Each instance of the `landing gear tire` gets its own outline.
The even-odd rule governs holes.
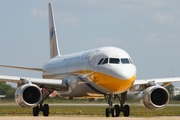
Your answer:
[[[109,110],[109,108],[106,108],[105,113],[107,118],[108,117],[109,117],[111,113],[112,117],[114,117],[114,108],[113,108]]]
[[[113,109],[112,107],[111,112],[112,117],[114,117],[114,107]]]
[[[49,105],[48,104],[44,104],[43,109],[43,116],[49,116]]]
[[[119,105],[115,105],[114,107],[116,115],[116,117],[119,117],[120,115],[120,109]]]
[[[37,106],[33,108],[33,116],[38,116],[39,114],[39,110],[40,112],[39,106]]]
[[[110,116],[109,109],[110,108],[106,108],[105,113],[107,118],[108,117]]]
[[[105,115],[106,113],[106,117],[109,117],[111,113],[112,115],[112,117],[118,117],[120,116],[120,112],[122,112],[124,116],[125,117],[129,117],[130,113],[130,109],[129,105],[124,105],[124,104],[127,99],[127,91],[123,93],[121,93],[121,96],[120,96],[116,94],[115,95],[113,94],[109,94],[105,95],[105,99],[108,99],[109,108],[106,108]],[[120,104],[121,105],[117,104],[113,107],[113,100],[116,98],[118,98],[119,102],[120,100]]]
[[[129,117],[130,113],[130,109],[129,105],[124,105],[123,110],[124,117]]]

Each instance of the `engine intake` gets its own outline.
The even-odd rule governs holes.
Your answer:
[[[37,85],[33,84],[26,84],[24,85],[23,85],[18,88],[17,89],[15,93],[15,100],[18,105],[22,107],[34,107],[38,105],[42,98],[42,94],[40,89]]]
[[[151,109],[161,109],[165,107],[166,107],[167,103],[168,105],[169,99],[169,94],[168,92],[164,87],[160,86],[151,86],[144,90],[142,98],[141,97],[141,102],[146,108]]]

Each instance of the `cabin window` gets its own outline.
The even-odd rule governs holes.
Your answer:
[[[103,62],[101,63],[103,64],[107,64],[108,62],[108,58],[105,58]]]
[[[98,63],[98,65],[100,65],[104,59],[103,57]]]
[[[120,59],[118,58],[110,58],[109,64],[110,63],[115,64],[119,64],[120,63]]]

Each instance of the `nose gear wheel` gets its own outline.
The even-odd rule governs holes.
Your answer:
[[[127,92],[123,92],[125,93],[121,93],[121,95],[119,96],[115,94],[116,95],[112,94],[109,94],[104,97],[108,100],[109,108],[106,108],[105,113],[106,117],[109,117],[111,113],[112,118],[113,117],[119,117],[121,112],[123,113],[124,117],[129,117],[130,113],[130,109],[129,105],[124,105],[126,100],[127,100]],[[113,101],[115,98],[119,98],[118,99],[120,102],[120,104],[116,104],[113,108]]]

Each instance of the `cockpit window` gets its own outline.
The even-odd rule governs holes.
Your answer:
[[[121,58],[121,63],[124,64],[129,64],[130,62],[128,58]]]
[[[103,62],[101,63],[103,64],[107,64],[108,62],[108,58],[105,58]]]
[[[118,64],[120,63],[120,59],[118,58],[110,58],[110,59],[109,63]]]
[[[111,64],[133,64],[132,60],[129,58],[101,58],[98,63],[98,65],[108,64],[107,63],[109,62]]]
[[[103,57],[98,63],[98,65],[100,65],[104,59]]]
[[[133,64],[133,63],[132,59],[129,58],[130,63]]]

